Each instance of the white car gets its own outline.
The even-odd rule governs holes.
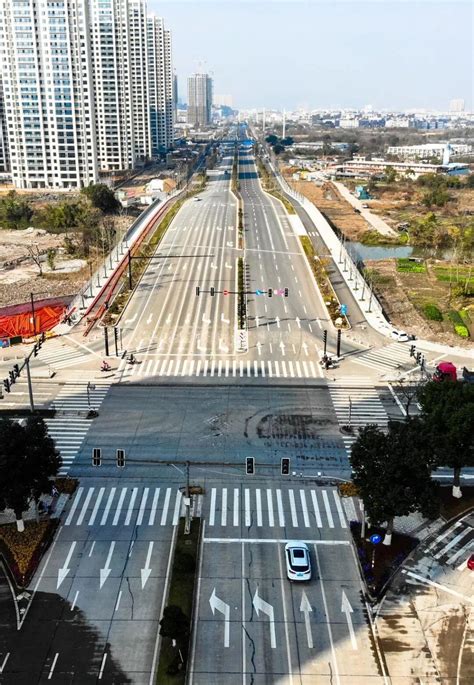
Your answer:
[[[306,543],[298,541],[286,543],[285,550],[285,556],[287,571],[287,577],[293,581],[309,581],[311,578],[311,562],[309,553],[309,549]]]
[[[403,331],[399,331],[395,329],[391,329],[391,337],[395,340],[399,342],[407,342],[411,339],[412,339],[407,333]]]

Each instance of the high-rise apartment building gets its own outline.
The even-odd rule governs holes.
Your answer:
[[[134,134],[131,84],[128,15],[128,0],[89,0],[90,11],[92,69],[94,84],[95,114],[99,171],[108,172],[133,168],[135,161]]]
[[[177,72],[174,72],[173,77],[173,120],[175,124],[177,120],[177,112],[179,95],[178,92],[178,77],[176,73]]]
[[[449,104],[449,111],[452,112],[464,112],[465,107],[465,103],[464,99],[460,98],[456,98],[456,99],[451,100]]]
[[[129,0],[129,19],[130,53],[132,104],[132,114],[135,154],[137,160],[145,160],[151,157],[151,137],[150,132],[148,67],[147,30],[146,1],[142,0]]]
[[[188,101],[187,120],[189,124],[199,127],[204,127],[210,124],[212,119],[212,80],[208,74],[201,74],[197,73],[188,78]]]
[[[173,126],[174,114],[173,91],[173,79],[171,55],[171,31],[165,30],[163,19],[153,16],[147,18],[148,66],[148,83],[149,95],[148,100],[150,124],[151,146],[151,155],[155,157],[167,151],[173,144]]]
[[[10,169],[9,153],[8,138],[6,126],[6,121],[4,101],[3,84],[1,73],[0,74],[0,173],[8,172]]]
[[[98,180],[98,174],[92,77],[88,7],[87,0],[0,0],[0,61],[3,82],[6,124],[8,137],[11,171],[15,186],[22,188],[78,188]]]

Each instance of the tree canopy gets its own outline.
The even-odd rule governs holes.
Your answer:
[[[51,485],[50,478],[56,476],[61,465],[62,461],[53,441],[47,432],[46,424],[41,417],[33,415],[27,418],[24,425],[12,420],[4,418],[0,419],[0,512],[9,507],[14,510],[19,531],[24,531],[23,512],[27,510],[31,499],[38,500],[42,494],[50,491]]]
[[[30,225],[30,221],[33,215],[33,210],[28,201],[23,199],[14,191],[10,191],[4,198],[0,199],[0,226],[9,229],[22,229],[26,228]]]
[[[112,189],[107,185],[99,183],[100,184],[93,184],[80,190],[90,201],[93,206],[105,213],[114,213],[118,211],[120,204],[116,198]]]

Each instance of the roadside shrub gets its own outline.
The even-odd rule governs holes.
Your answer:
[[[352,482],[344,482],[339,485],[338,489],[341,497],[358,497],[359,493],[357,486]]]
[[[469,332],[459,312],[455,310],[451,310],[448,314],[449,319],[453,323],[456,334],[463,338],[469,338]]]
[[[463,338],[468,338],[469,336],[469,332],[466,326],[462,325],[455,325],[454,328],[456,334]]]
[[[469,311],[466,309],[461,309],[459,312],[460,315],[464,323],[467,325],[471,322],[471,317],[470,319]]]
[[[426,304],[423,308],[423,312],[425,316],[428,320],[437,321],[442,321],[443,317],[442,313],[436,305],[432,304]]]

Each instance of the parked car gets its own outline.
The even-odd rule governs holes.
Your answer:
[[[399,342],[407,342],[412,339],[414,338],[410,336],[406,333],[407,332],[397,330],[392,328],[391,333],[391,337],[395,340]]]
[[[370,206],[366,203],[363,203],[361,206],[363,207],[361,208],[368,209],[369,207]]]
[[[474,554],[473,554],[468,558],[467,563],[467,568],[471,569],[469,570],[474,570]]]
[[[309,552],[309,549],[306,543],[298,541],[286,543],[285,550],[285,556],[288,578],[293,581],[309,581],[311,578],[311,564]]]

